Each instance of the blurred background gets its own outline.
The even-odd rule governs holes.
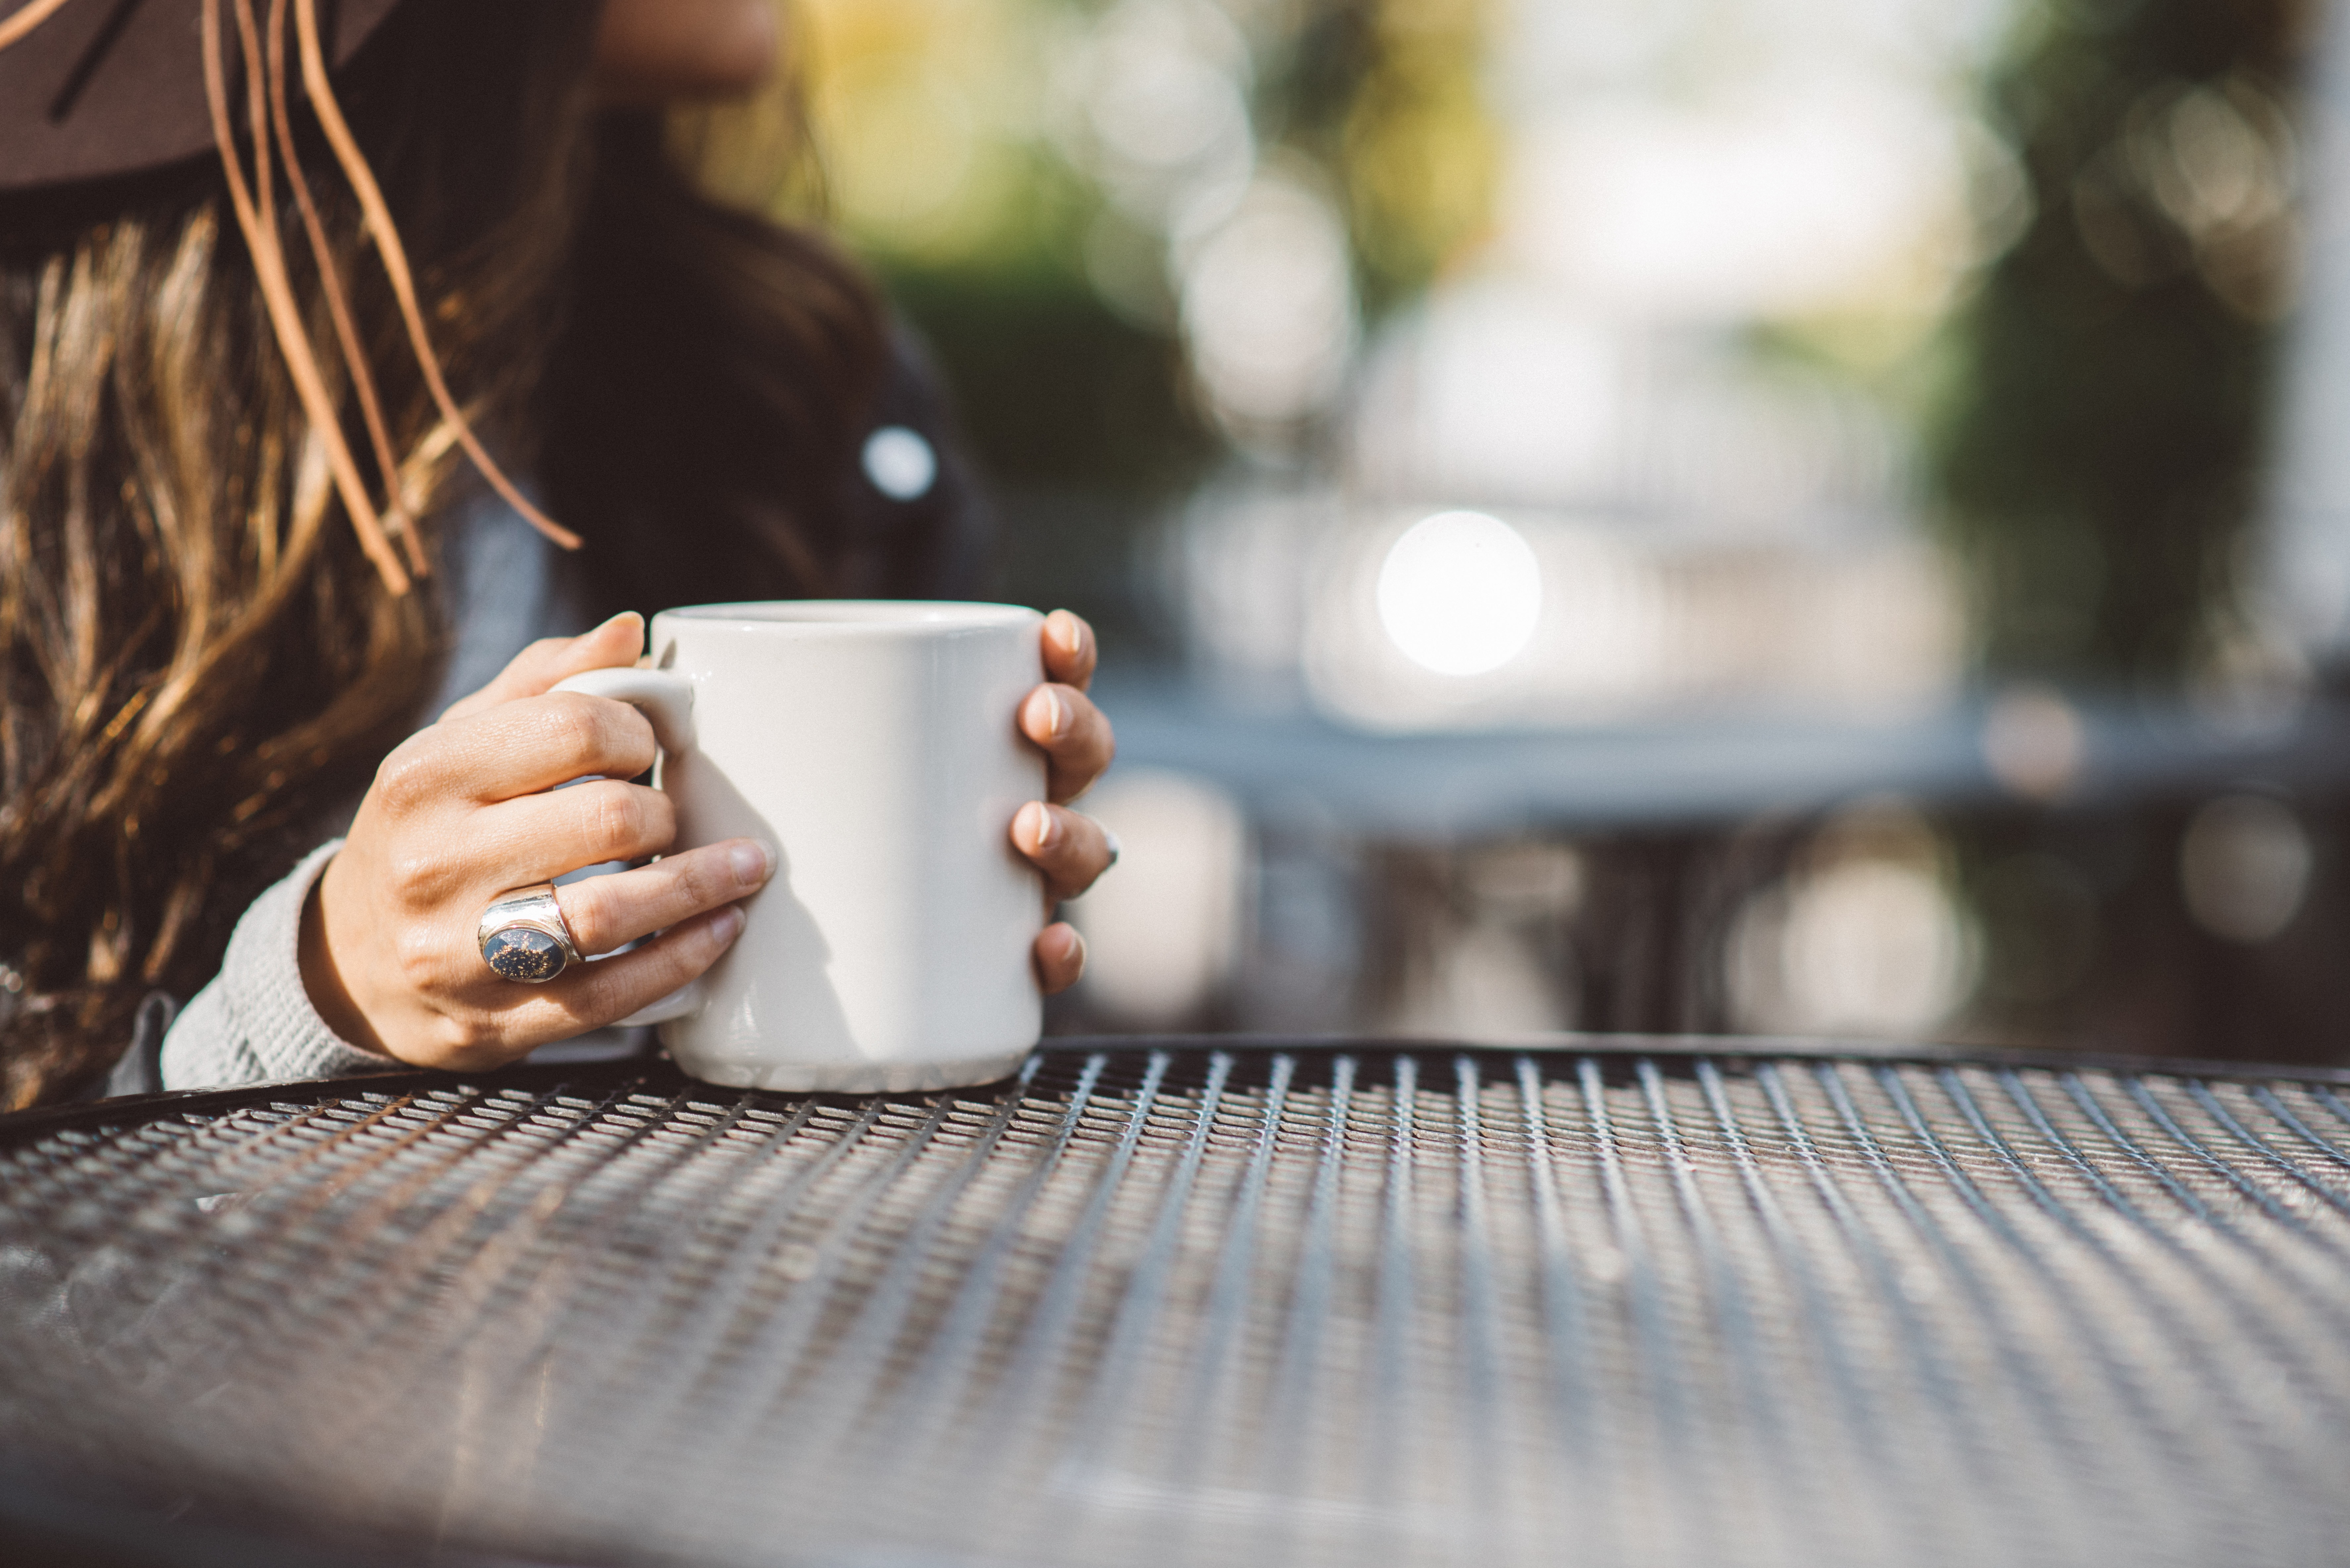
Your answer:
[[[1073,909],[1093,964],[1053,1028],[1503,1033],[1563,1028],[1877,1035],[2226,1057],[2350,1061],[2350,725],[2336,701],[2350,630],[2350,24],[2308,0],[800,0],[795,17],[835,222],[931,348],[999,506],[998,596],[1092,617],[1123,757],[1087,805],[1123,838],[1121,869]]]

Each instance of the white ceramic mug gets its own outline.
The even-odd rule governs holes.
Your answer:
[[[781,857],[772,882],[745,903],[745,926],[733,946],[702,979],[629,1022],[660,1023],[660,1039],[686,1072],[712,1083],[794,1091],[904,1092],[986,1082],[1013,1073],[1039,1037],[1042,1004],[1030,957],[1045,912],[1041,877],[1011,844],[1009,827],[1022,804],[1045,797],[1045,759],[1015,728],[1018,704],[1043,678],[1040,615],[998,605],[868,601],[793,601],[698,607],[659,613],[650,629],[650,668],[592,670],[557,687],[631,702],[650,718],[663,748],[654,781],[676,804],[680,850],[738,836],[764,839]]]

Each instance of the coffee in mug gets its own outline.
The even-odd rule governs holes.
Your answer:
[[[679,851],[737,836],[762,838],[779,853],[773,880],[744,903],[745,925],[733,947],[702,979],[629,1022],[660,1022],[660,1038],[685,1071],[711,1083],[791,1091],[915,1091],[985,1082],[1013,1073],[1040,1036],[1041,1000],[1031,956],[1045,912],[1041,876],[1010,842],[1010,824],[1022,805],[1045,797],[1045,759],[1015,728],[1019,703],[1044,677],[1038,613],[999,605],[877,601],[788,601],[692,607],[657,614],[649,631],[650,668],[591,670],[556,687],[630,702],[648,716],[662,746],[654,782],[676,805]]]

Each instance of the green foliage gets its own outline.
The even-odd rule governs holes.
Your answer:
[[[1959,316],[1934,460],[1950,544],[1971,575],[1983,661],[1991,670],[2149,685],[2174,682],[2193,670],[2231,595],[2230,566],[2255,503],[2275,337],[2292,254],[2292,123],[2282,108],[2305,38],[2299,0],[2047,0],[1991,83],[1991,111],[2019,156],[2034,208],[2031,222]]]
[[[1319,0],[1302,8],[1295,34],[1269,60],[1260,85],[1257,119],[1267,139],[1300,151],[1328,171],[1347,213],[1365,313],[1374,319],[1414,297],[1483,234],[1490,223],[1501,161],[1501,134],[1485,98],[1484,70],[1491,23],[1489,0]]]
[[[1169,501],[1203,475],[1223,450],[1187,396],[1180,346],[1170,333],[1136,325],[1109,310],[1076,271],[1041,257],[1018,267],[916,266],[900,260],[883,268],[886,287],[925,339],[955,397],[957,421],[990,486],[997,515],[999,552],[989,593],[1017,602],[1073,608],[1093,621],[1106,647],[1122,659],[1168,658],[1172,647],[1162,608],[1135,576],[1135,546]]]
[[[1180,348],[1171,335],[1135,325],[1110,311],[1073,270],[1041,265],[1014,270],[960,265],[921,269],[901,262],[885,268],[885,285],[932,348],[957,398],[961,425],[983,467],[999,483],[1028,489],[1084,489],[1163,496],[1196,478],[1216,452],[1216,443],[1184,396]]]

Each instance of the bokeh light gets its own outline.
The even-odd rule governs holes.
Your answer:
[[[1986,764],[2000,784],[2015,794],[2032,799],[2051,800],[2063,796],[2079,779],[2087,760],[2087,738],[2079,714],[2059,691],[2041,682],[2017,682],[1995,696],[1984,716],[1981,742]]]
[[[904,427],[892,425],[876,430],[865,442],[860,462],[868,479],[883,494],[900,502],[911,502],[929,493],[937,477],[937,457],[930,443],[919,433]]]
[[[1917,1037],[1948,1019],[1972,992],[1980,960],[1978,934],[1952,894],[1944,872],[1945,846],[1932,829],[1906,807],[1865,806],[1826,828],[1789,877],[1750,898],[1730,929],[1726,968],[1732,1009],[1741,1026],[1763,1032]]]
[[[1122,0],[1100,13],[1091,28],[1066,54],[1055,73],[1059,140],[1074,161],[1097,176],[1108,201],[1135,221],[1161,232],[1197,225],[1203,216],[1230,211],[1251,177],[1258,152],[1246,98],[1253,68],[1249,46],[1229,16],[1207,0]]]
[[[1397,632],[1381,594],[1434,595],[1436,581],[1417,582],[1409,557],[1389,565],[1398,533],[1434,511],[1264,499],[1243,508],[1225,499],[1188,523],[1183,560],[1195,638],[1226,676],[1262,669],[1286,649],[1303,663],[1309,700],[1344,723],[1390,732],[1668,722],[1769,715],[1847,722],[1920,716],[1946,703],[1964,654],[1946,574],[1922,544],[1895,536],[1752,541],[1735,550],[1607,517],[1527,508],[1490,512],[1526,543],[1539,573],[1539,610],[1525,645],[1501,662],[1460,674],[1449,656],[1423,662]],[[1479,639],[1506,630],[1499,621],[1477,625]]]
[[[1310,415],[1336,393],[1352,358],[1357,335],[1350,259],[1345,228],[1328,199],[1305,181],[1269,171],[1251,185],[1235,211],[1195,239],[1178,238],[1181,319],[1194,368],[1216,410],[1243,438],[1255,427],[1281,427]]]
[[[2294,813],[2283,803],[2263,795],[2233,794],[2208,803],[2191,818],[2179,850],[2181,887],[2191,917],[2209,932],[2230,942],[2252,946],[2273,940],[2291,925],[2303,904],[2315,857],[2310,836]]]
[[[1543,587],[1539,562],[1523,535],[1498,518],[1472,512],[1448,512],[1425,518],[1407,531],[1388,552],[1376,589],[1379,619],[1389,639],[1414,663],[1439,675],[1472,676],[1498,669],[1520,654],[1532,639],[1542,611]]]

